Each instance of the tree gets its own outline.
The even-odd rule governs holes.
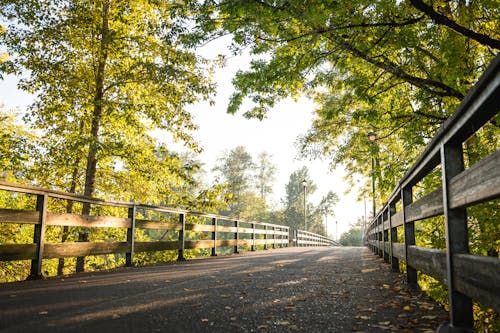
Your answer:
[[[28,132],[27,128],[16,121],[18,116],[15,112],[9,111],[5,111],[0,104],[0,180],[11,180],[16,178],[23,182],[22,178],[26,172],[27,167],[27,163],[29,159],[30,143],[31,136]]]
[[[213,170],[218,172],[222,182],[228,184],[228,192],[233,198],[228,202],[229,206],[229,213],[234,216],[239,217],[244,210],[244,204],[242,200],[244,194],[251,189],[251,183],[255,166],[252,157],[243,146],[238,146],[233,149],[224,153],[218,160],[216,165]]]
[[[327,86],[333,78],[332,85],[346,81],[348,87],[352,81],[359,82],[365,71],[375,72],[365,85],[369,90],[353,88],[352,92],[356,97],[367,93],[371,95],[402,86],[410,87],[434,101],[449,98],[456,103],[461,99],[482,68],[489,62],[482,58],[491,59],[494,55],[487,47],[497,47],[500,40],[498,19],[499,11],[493,2],[478,3],[438,1],[433,3],[450,17],[448,21],[436,18],[434,9],[423,11],[422,1],[379,2],[353,1],[346,5],[334,1],[316,0],[312,1],[206,1],[203,8],[205,14],[198,18],[200,32],[219,34],[224,30],[233,33],[235,47],[251,47],[253,54],[266,54],[266,57],[254,61],[250,71],[240,72],[234,82],[237,90],[228,109],[231,113],[237,111],[245,97],[250,97],[256,105],[247,115],[261,118],[276,101],[284,97],[296,95],[306,89]],[[479,35],[487,37],[492,43],[482,41],[477,38],[467,39]],[[452,21],[463,29],[450,29]],[[461,62],[464,56],[472,61]]]
[[[288,1],[205,1],[198,22],[199,32],[218,34],[229,32],[233,35],[234,49],[250,48],[255,57],[250,70],[239,72],[233,82],[236,89],[227,110],[234,114],[248,97],[254,105],[244,114],[248,117],[264,118],[277,101],[286,97],[295,97],[307,92],[318,103],[317,118],[310,131],[302,140],[301,154],[308,156],[322,156],[332,161],[332,167],[340,163],[345,163],[350,174],[369,174],[368,144],[365,134],[376,131],[380,139],[380,160],[384,160],[384,168],[377,171],[377,180],[391,188],[380,190],[391,192],[394,179],[399,177],[429,139],[454,109],[494,56],[500,37],[500,11],[494,2],[446,1],[433,1],[430,7],[420,0],[396,1],[351,1],[347,4],[328,0]]]
[[[307,219],[308,229],[309,231],[315,223],[313,222],[316,218],[313,213],[315,209],[311,203],[307,203],[307,195],[311,195],[316,191],[317,187],[310,178],[308,168],[304,166],[291,174],[288,182],[285,186],[285,196],[282,200],[284,208],[284,224],[296,229],[300,229],[305,230],[304,219]],[[306,196],[304,196],[304,192],[303,181],[306,180]],[[304,216],[304,204],[306,207],[306,216]]]
[[[325,217],[325,227],[327,224],[327,220],[328,216],[335,216],[334,209],[335,205],[338,203],[339,199],[336,193],[329,191],[326,196],[322,197],[322,198],[317,208],[318,213],[322,216],[324,215]],[[326,229],[325,234],[328,238],[328,233]]]
[[[342,234],[339,241],[341,245],[346,246],[362,246],[362,231],[361,226],[363,222],[363,220],[362,219],[358,219],[358,221],[350,226],[350,229],[346,232]]]
[[[58,154],[54,162],[71,161],[70,165],[52,174],[60,186],[63,180],[65,189],[78,191],[92,197],[114,169],[114,164],[123,162],[133,164],[139,147],[149,149],[145,154],[151,156],[156,146],[148,133],[155,129],[167,130],[193,150],[199,149],[190,132],[196,128],[185,106],[209,95],[213,89],[207,78],[204,61],[183,46],[186,20],[191,7],[162,2],[101,0],[92,2],[24,0],[22,1],[0,1],[0,17],[9,24],[6,32],[1,35],[1,41],[11,57],[0,66],[4,73],[30,73],[20,80],[19,88],[37,95],[26,120],[42,131],[41,154]],[[83,205],[82,214],[90,215],[90,205]],[[79,239],[84,241],[89,237],[84,232]]]
[[[266,200],[266,196],[272,193],[273,189],[272,184],[275,178],[276,168],[271,159],[273,157],[264,151],[258,155],[258,162],[256,166],[255,182],[257,190],[261,199],[265,202]]]

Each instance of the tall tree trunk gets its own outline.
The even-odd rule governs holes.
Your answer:
[[[99,143],[99,130],[102,116],[104,99],[104,87],[106,64],[108,56],[109,38],[109,25],[108,18],[110,5],[110,1],[103,1],[100,49],[98,56],[97,67],[95,79],[95,91],[93,103],[93,110],[91,126],[91,140],[89,147],[87,158],[87,164],[84,189],[84,196],[90,197],[93,195],[95,187],[95,179],[98,160],[97,156]],[[76,271],[81,272],[85,270],[85,257],[78,257],[77,262]],[[88,242],[88,231],[79,232],[79,242]],[[88,203],[84,203],[82,209],[82,215],[90,215],[91,205]]]

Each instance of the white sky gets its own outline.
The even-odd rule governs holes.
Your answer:
[[[208,103],[199,103],[189,107],[199,128],[194,137],[200,142],[204,150],[199,158],[206,165],[207,173],[213,167],[217,158],[225,150],[229,150],[239,145],[245,146],[246,150],[256,159],[259,152],[266,151],[272,155],[272,159],[278,170],[276,178],[272,200],[274,204],[279,204],[285,192],[285,187],[291,173],[305,165],[309,169],[311,178],[318,188],[315,194],[307,198],[316,204],[330,190],[335,192],[341,199],[335,210],[335,217],[328,217],[328,230],[330,237],[336,237],[335,222],[337,220],[338,236],[349,229],[349,224],[354,222],[360,217],[364,216],[364,204],[355,200],[355,190],[349,194],[345,194],[348,185],[341,179],[346,174],[344,170],[329,171],[327,162],[320,161],[298,160],[297,151],[294,144],[298,136],[304,134],[310,127],[313,116],[314,105],[312,101],[303,98],[296,102],[289,100],[278,103],[265,120],[261,121],[253,119],[249,120],[243,117],[241,113],[236,115],[230,115],[225,112],[229,98],[234,89],[231,84],[231,80],[237,70],[247,68],[249,56],[228,56],[226,67],[217,71],[214,78],[218,86],[215,106],[211,107]],[[9,109],[17,108],[22,110],[32,102],[32,96],[17,90],[16,86],[17,82],[16,78],[9,76],[0,82],[0,104]],[[206,45],[200,52],[204,57],[214,57],[219,53],[229,54],[225,46],[227,42],[222,39]]]

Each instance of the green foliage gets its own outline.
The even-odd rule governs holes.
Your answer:
[[[321,201],[317,207],[309,201],[308,197],[316,191],[317,187],[310,177],[308,168],[304,166],[291,174],[288,182],[285,186],[285,196],[282,200],[283,208],[283,218],[284,224],[297,229],[305,230],[304,214],[307,221],[307,230],[319,234],[326,235],[326,232],[323,220],[323,215],[333,215],[333,209],[338,200],[338,196],[334,193],[330,191]],[[304,211],[304,200],[306,200],[306,206]],[[305,190],[303,182],[305,180]]]
[[[255,184],[256,189],[258,192],[261,199],[265,201],[266,200],[266,196],[272,193],[272,187],[275,176],[277,169],[275,165],[273,164],[271,155],[264,151],[258,155],[258,161],[256,165]]]
[[[20,124],[19,114],[11,111],[5,111],[0,104],[0,180],[12,179],[11,180],[18,178],[22,179],[26,169],[29,158],[30,150],[32,147],[30,143],[33,137],[28,131],[27,128]]]
[[[231,113],[238,111],[247,97],[255,103],[245,114],[250,117],[263,118],[279,99],[306,93],[317,101],[316,119],[309,133],[302,138],[302,153],[307,156],[322,156],[332,161],[332,167],[341,164],[347,168],[350,181],[357,174],[369,175],[371,156],[367,133],[374,131],[378,134],[377,167],[376,176],[381,194],[377,201],[381,204],[394,187],[394,181],[402,176],[437,129],[455,108],[495,54],[488,48],[499,43],[500,11],[494,2],[461,2],[435,1],[429,12],[422,11],[413,1],[351,1],[347,4],[333,1],[316,0],[307,2],[299,1],[206,1],[201,5],[198,26],[200,39],[209,38],[227,31],[232,34],[235,51],[249,47],[255,59],[247,72],[239,72],[233,82],[236,89],[227,110]],[[464,29],[452,30],[443,20],[436,20],[432,11],[444,16]],[[497,42],[493,45],[473,37],[474,33],[485,35]],[[369,178],[367,177],[365,193],[369,188]]]
[[[222,194],[227,203],[227,208],[220,209],[220,213],[245,219],[264,220],[268,221],[269,211],[265,196],[272,192],[272,185],[276,168],[273,163],[269,154],[265,152],[259,153],[257,165],[244,146],[238,146],[233,149],[224,153],[218,160],[216,165],[212,170],[217,172],[219,186],[223,186]]]
[[[339,241],[341,245],[346,246],[362,246],[362,230],[361,226],[363,222],[362,220],[358,220],[358,222],[350,225],[350,229],[346,232],[343,233],[340,237]]]
[[[213,88],[207,78],[208,64],[182,45],[180,36],[186,33],[184,25],[190,9],[163,3],[154,3],[131,1],[111,2],[107,0],[90,3],[68,1],[54,2],[31,0],[2,3],[0,14],[8,22],[7,30],[0,38],[9,55],[10,73],[30,73],[20,80],[19,88],[36,94],[36,99],[25,119],[39,130],[38,150],[32,180],[42,185],[49,184],[60,189],[92,195],[95,191],[113,196],[115,188],[135,182],[136,188],[159,183],[164,189],[170,185],[151,179],[149,184],[140,183],[152,175],[178,177],[187,177],[189,167],[179,166],[178,158],[159,145],[151,135],[152,130],[168,130],[172,136],[194,150],[198,148],[190,133],[196,128],[184,106],[209,96]],[[132,195],[125,193],[127,201],[140,192]],[[123,166],[129,173],[117,172]]]

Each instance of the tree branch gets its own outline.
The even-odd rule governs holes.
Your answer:
[[[436,24],[443,25],[466,37],[474,40],[478,42],[483,45],[488,46],[495,49],[500,49],[500,40],[492,38],[484,34],[477,33],[465,27],[458,24],[454,21],[443,15],[437,12],[430,6],[424,3],[423,0],[410,0],[410,2],[414,7],[422,12],[431,18]]]
[[[410,75],[391,61],[384,57],[382,61],[376,60],[346,41],[339,37],[331,34],[329,38],[330,38],[335,42],[339,44],[346,50],[355,56],[364,60],[371,64],[388,72],[399,78],[400,78],[413,85],[420,88],[442,97],[454,97],[460,100],[465,96],[462,93],[447,85],[441,82],[429,79],[422,78]]]

